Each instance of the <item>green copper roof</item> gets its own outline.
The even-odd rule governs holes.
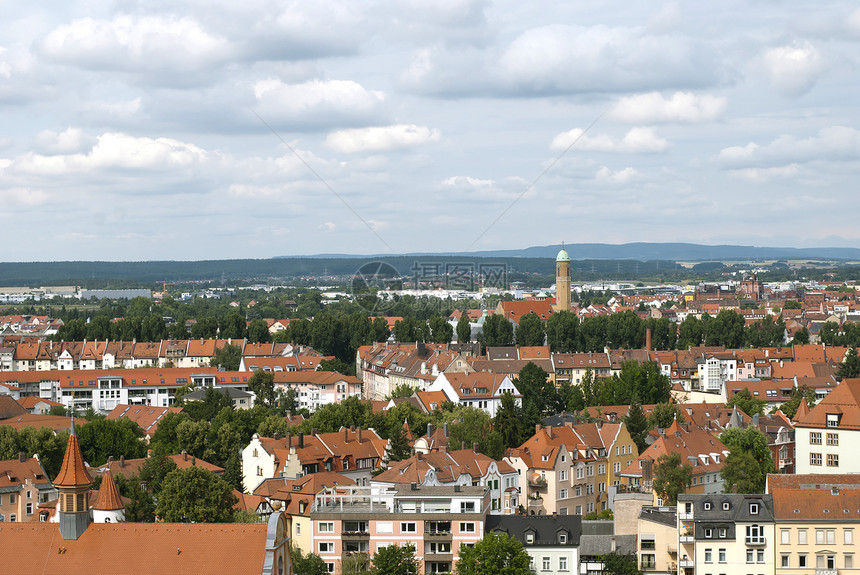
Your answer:
[[[558,254],[556,260],[557,262],[566,261],[570,261],[570,257],[568,253],[565,249],[561,249]]]

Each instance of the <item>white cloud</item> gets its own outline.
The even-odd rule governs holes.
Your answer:
[[[211,69],[227,60],[231,54],[231,48],[226,40],[208,31],[193,18],[168,15],[140,16],[136,15],[120,15],[111,20],[80,18],[58,27],[47,35],[40,46],[44,54],[54,60],[83,68],[113,70],[147,74],[154,80],[183,83],[201,73],[211,73]]]
[[[317,228],[326,232],[333,232],[336,230],[337,226],[332,222],[323,222],[325,223],[319,225]]]
[[[779,92],[789,96],[800,96],[809,91],[816,83],[823,70],[823,61],[818,51],[810,42],[796,42],[791,45],[771,48],[765,51],[762,58],[766,75],[772,87]]]
[[[819,160],[832,161],[855,161],[860,158],[860,130],[844,126],[831,126],[820,130],[817,135],[806,138],[798,138],[792,135],[784,135],[775,139],[769,144],[763,146],[752,142],[744,146],[727,147],[720,151],[718,159],[724,167],[734,168],[778,166]]]
[[[298,84],[287,84],[277,79],[271,78],[257,82],[254,86],[254,92],[258,105],[259,112],[266,121],[274,120],[295,122],[306,125],[318,124],[331,126],[340,123],[364,122],[378,117],[386,97],[384,91],[370,90],[358,83],[350,80],[314,80]]]
[[[92,145],[92,138],[85,138],[83,130],[79,128],[69,127],[64,131],[59,133],[49,130],[44,130],[38,133],[35,140],[37,146],[44,152],[55,154],[68,154],[82,151],[86,147]]]
[[[633,127],[620,139],[614,139],[610,136],[603,134],[593,136],[583,135],[583,130],[578,128],[558,134],[551,142],[550,149],[555,150],[565,150],[573,144],[573,150],[604,152],[644,153],[654,153],[663,151],[668,147],[668,143],[665,139],[658,137],[651,127]]]
[[[337,151],[345,153],[372,152],[387,151],[418,146],[440,140],[442,135],[438,130],[412,124],[404,125],[398,125],[342,130],[329,134],[326,139],[326,145]]]
[[[796,163],[785,166],[767,168],[748,168],[729,171],[732,176],[756,183],[764,183],[775,179],[794,178],[799,174],[799,167]]]
[[[633,167],[627,167],[621,170],[613,171],[606,166],[602,166],[595,174],[595,179],[599,181],[611,183],[626,183],[635,177],[640,174]]]
[[[673,123],[697,123],[711,121],[721,116],[726,110],[727,98],[708,95],[699,95],[689,92],[676,92],[668,99],[658,92],[650,92],[621,98],[611,110],[611,116],[620,121],[642,124],[648,124],[660,122]]]
[[[10,207],[21,206],[28,207],[32,207],[44,204],[50,200],[49,194],[43,190],[26,187],[11,187],[13,188],[0,189],[0,202]]]
[[[136,137],[121,133],[106,133],[96,138],[96,143],[88,153],[45,155],[31,152],[15,159],[6,171],[11,173],[47,176],[57,176],[73,173],[116,169],[161,171],[176,170],[207,162],[209,155],[206,151],[194,145],[167,138],[158,138]]]

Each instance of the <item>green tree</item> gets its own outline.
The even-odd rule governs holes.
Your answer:
[[[451,449],[467,449],[472,448],[474,443],[478,443],[478,451],[494,459],[500,459],[504,451],[502,438],[498,431],[494,429],[493,421],[485,411],[472,407],[464,407],[457,411],[457,420],[449,425],[449,445]]]
[[[468,316],[465,311],[463,311],[457,323],[456,329],[457,339],[457,343],[467,343],[471,341],[471,327]]]
[[[523,428],[522,415],[516,405],[514,395],[510,392],[503,392],[500,407],[496,415],[494,422],[496,431],[500,434],[502,442],[505,448],[517,447],[522,443],[523,437]]]
[[[131,500],[125,506],[125,521],[137,523],[150,523],[155,521],[155,504],[154,493],[143,486],[142,481],[137,477],[133,477],[126,481],[119,479],[124,476],[116,476],[117,487],[121,489],[121,494]],[[120,483],[124,483],[124,489],[120,487]]]
[[[272,405],[275,399],[274,376],[273,372],[267,372],[260,369],[257,369],[252,377],[248,379],[248,388],[256,395],[257,401],[267,405]]]
[[[270,415],[261,422],[257,429],[257,434],[263,437],[273,437],[277,434],[284,437],[289,430],[289,425],[284,417],[277,415]]]
[[[158,517],[167,522],[222,523],[232,522],[233,516],[233,506],[237,501],[229,484],[221,478],[198,466],[192,466],[185,469],[178,469],[171,472],[165,477],[156,510]]]
[[[843,361],[839,366],[836,374],[838,378],[843,379],[860,377],[860,356],[858,356],[856,347],[850,347],[847,352]]]
[[[401,426],[390,435],[390,447],[388,455],[390,461],[401,461],[408,458],[412,455],[412,448],[407,436],[405,429]]]
[[[731,408],[736,407],[751,417],[756,414],[763,414],[766,401],[753,397],[748,388],[745,388],[735,393],[730,400],[726,403],[726,407]]]
[[[384,317],[377,317],[373,319],[371,329],[372,340],[376,342],[385,342],[390,336],[391,332],[388,326],[388,323]]]
[[[516,341],[519,346],[540,346],[544,345],[545,337],[545,333],[543,324],[538,316],[534,312],[530,312],[522,316],[516,330]]]
[[[211,339],[217,337],[218,327],[217,319],[214,317],[199,317],[192,326],[191,331],[191,337],[194,339]],[[186,329],[183,321],[181,328],[183,332]],[[178,320],[177,325],[180,323]],[[185,334],[187,337],[187,332]]]
[[[216,389],[210,385],[204,391],[203,399],[198,401],[183,401],[183,409],[192,419],[200,421],[210,421],[225,407],[230,408],[234,407],[232,401],[224,391],[220,389]]]
[[[800,301],[792,300],[787,300],[784,305],[782,309],[802,309],[802,304]]]
[[[814,407],[817,400],[816,392],[805,385],[794,388],[791,399],[781,405],[773,410],[774,412],[778,409],[787,417],[793,420],[800,405],[801,401],[805,398],[809,408]]]
[[[373,566],[372,575],[418,575],[421,566],[415,556],[416,547],[412,544],[408,543],[401,546],[391,545],[379,548],[372,558]]]
[[[569,353],[579,349],[578,335],[579,319],[575,314],[565,310],[562,310],[551,315],[548,319],[545,327],[547,342],[553,352]]]
[[[808,329],[804,327],[797,331],[791,341],[791,345],[805,345],[810,343],[810,335]]]
[[[266,322],[261,319],[254,319],[248,326],[248,340],[254,343],[264,343],[270,341],[271,337]]]
[[[219,334],[222,339],[235,339],[240,340],[246,337],[247,330],[245,320],[242,315],[236,312],[232,312],[223,318],[219,324]]]
[[[725,460],[721,474],[724,484],[724,492],[733,492],[736,487],[737,492],[751,494],[764,492],[766,481],[766,475],[762,475],[761,469],[751,453],[742,452],[731,452]]]
[[[176,432],[179,448],[187,453],[196,457],[202,458],[206,447],[206,441],[210,426],[210,422],[207,420],[196,421],[189,419],[183,421],[177,425]]]
[[[650,428],[667,428],[671,426],[673,421],[677,418],[679,424],[683,424],[685,421],[682,410],[675,403],[660,403],[655,405],[648,417],[648,424]]]
[[[746,475],[743,481],[743,491],[740,483],[739,491],[743,493],[763,493],[767,474],[776,472],[768,444],[768,438],[760,431],[751,425],[744,429],[734,428],[726,430],[721,434],[720,439],[730,450],[730,455],[726,459],[723,471],[724,485],[727,493],[731,490],[733,484],[737,483],[740,477]],[[759,467],[750,475],[749,459],[742,455],[747,455]]]
[[[483,538],[472,547],[462,546],[460,550],[460,559],[456,566],[456,575],[531,575],[530,558],[522,543],[504,532],[491,532],[485,534]]]
[[[191,417],[186,413],[175,413],[169,412],[162,417],[158,426],[150,442],[151,447],[155,450],[156,446],[162,446],[166,453],[179,453],[180,449],[177,428],[180,423],[191,420]]]
[[[679,324],[679,334],[677,344],[678,349],[690,349],[688,348],[702,345],[704,337],[704,329],[703,322],[694,316],[690,315],[683,321]]]
[[[514,332],[513,325],[505,318],[503,314],[495,314],[485,318],[479,338],[479,340],[484,347],[501,347],[514,345]]]
[[[292,564],[295,575],[328,575],[328,571],[327,564],[317,555],[311,552],[304,555],[299,547],[291,547],[291,554]]]
[[[393,332],[395,338],[398,343],[424,341],[421,322],[413,316],[407,316],[400,320],[396,321]]]
[[[389,399],[400,398],[404,398],[411,397],[416,391],[418,389],[407,384],[403,383],[395,387],[391,392]]]
[[[429,320],[429,326],[431,333],[431,341],[439,344],[450,343],[453,337],[454,328],[451,324],[447,322],[445,318],[439,315],[432,315]]]
[[[686,487],[690,484],[692,476],[692,466],[688,463],[681,464],[681,456],[677,453],[659,456],[654,469],[653,490],[664,499],[662,504],[672,506],[676,504],[678,494],[685,492]]]
[[[521,370],[513,382],[515,386],[521,393],[524,405],[527,402],[534,403],[540,415],[554,414],[565,409],[566,407],[555,385],[550,381],[548,373],[533,362],[528,362]]]
[[[143,441],[144,433],[137,423],[126,418],[116,420],[98,419],[77,427],[76,432],[84,460],[94,467],[102,465],[107,462],[109,455],[117,459],[124,457],[128,459],[141,458],[146,454],[146,447]]]
[[[222,368],[227,371],[238,371],[242,357],[242,349],[237,345],[227,344],[219,348],[217,348],[213,357],[210,361],[210,366]]]
[[[171,472],[178,468],[176,463],[166,455],[168,454],[163,447],[156,447],[153,452],[141,468],[139,476],[140,483],[153,492],[157,494],[161,491],[165,477]]]
[[[604,564],[603,572],[608,575],[642,575],[642,572],[639,570],[635,554],[631,553],[625,554],[613,552],[600,557]]]
[[[627,414],[623,420],[630,435],[637,447],[638,453],[641,454],[647,447],[646,439],[650,428],[647,419],[640,403],[635,398],[633,402],[630,406]]]
[[[332,371],[337,372],[343,375],[355,375],[355,363],[348,363],[335,357],[330,359],[324,359],[320,361],[318,369],[320,371]]]

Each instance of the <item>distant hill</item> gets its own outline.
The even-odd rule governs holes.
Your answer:
[[[623,244],[586,243],[569,244],[565,246],[572,259],[617,259],[687,261],[769,259],[791,259],[860,260],[860,249],[833,247],[810,248],[770,247],[727,245],[704,245],[688,243],[660,243],[638,242]],[[555,258],[561,246],[556,244],[547,246],[535,246],[522,249],[466,252],[452,252],[401,254],[407,256],[441,256]],[[359,256],[344,254],[322,254],[311,256],[282,256],[287,257],[362,259],[370,257],[390,257],[383,254],[368,256]]]

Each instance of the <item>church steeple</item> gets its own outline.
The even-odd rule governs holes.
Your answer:
[[[59,504],[60,532],[63,539],[78,539],[84,531],[89,523],[88,495],[92,482],[92,478],[86,468],[74,426],[74,415],[72,415],[70,435],[61,469],[53,483],[59,490]]]

